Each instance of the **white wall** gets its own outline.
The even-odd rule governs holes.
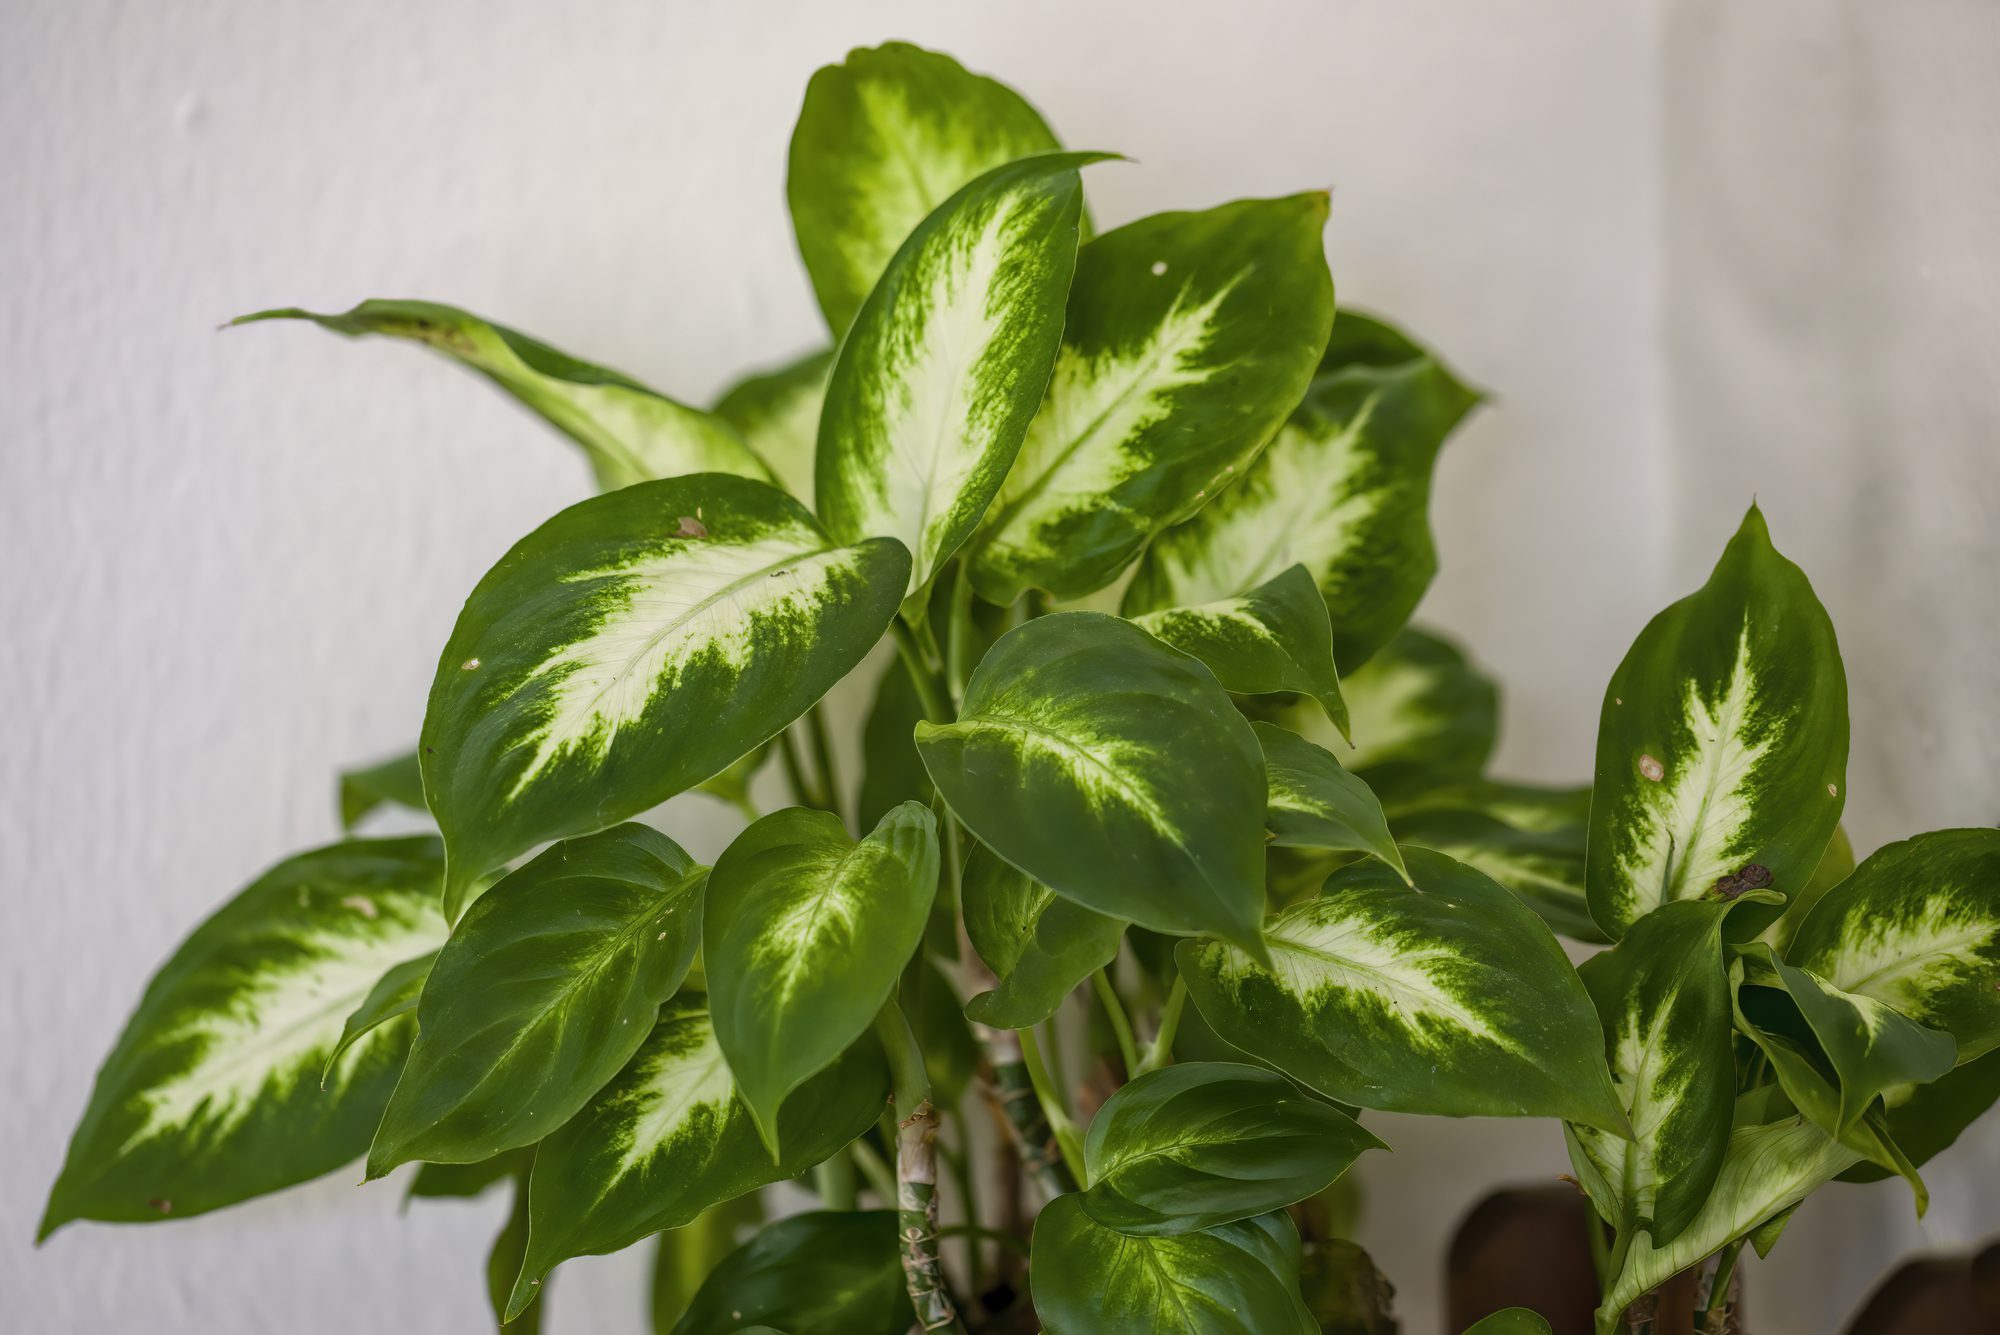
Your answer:
[[[1687,298],[1666,276],[1705,262],[1662,232],[1691,176],[1717,168],[1661,127],[1662,108],[1701,124],[1702,22],[1683,18],[1664,62],[1656,5],[1365,0],[1312,4],[599,4],[9,0],[0,7],[0,367],[0,683],[22,717],[0,750],[0,1008],[14,1080],[0,1113],[0,1287],[22,1331],[482,1329],[480,1266],[499,1202],[398,1211],[394,1183],[353,1191],[347,1174],[218,1215],[145,1229],[72,1226],[37,1254],[25,1244],[94,1070],[150,972],[194,921],[266,863],[333,834],[330,773],[405,744],[416,728],[432,662],[465,590],[512,539],[588,488],[580,463],[489,389],[404,347],[345,343],[303,328],[211,332],[232,313],[290,301],[336,309],[366,295],[430,296],[467,305],[694,399],[820,335],[781,204],[784,146],[807,75],[851,46],[899,36],[950,50],[1028,91],[1073,145],[1118,148],[1139,162],[1092,169],[1092,202],[1104,223],[1246,195],[1335,186],[1330,251],[1342,300],[1393,312],[1499,398],[1448,450],[1436,505],[1445,570],[1424,615],[1466,635],[1509,684],[1503,764],[1531,778],[1586,775],[1600,686],[1644,617],[1697,578],[1753,479],[1843,622],[1851,657],[1911,616],[1952,628],[1940,573],[1966,596],[1980,508],[1963,485],[1901,481],[1860,443],[1831,458],[1822,433],[1702,428],[1703,454],[1666,451],[1668,404],[1687,425],[1725,379],[1740,401],[1817,350],[1767,330],[1757,365],[1714,376],[1659,344],[1705,337],[1669,312]],[[1869,838],[1994,807],[1993,747],[1968,738],[1971,701],[1994,677],[1963,637],[1939,654],[1884,652],[1882,687],[1857,700],[1857,802],[1880,802]],[[1552,1125],[1392,1120],[1397,1153],[1371,1168],[1368,1238],[1399,1285],[1411,1335],[1433,1330],[1442,1240],[1489,1180],[1553,1175],[1565,1165]],[[558,1331],[637,1329],[643,1256],[568,1266],[552,1298]],[[1958,458],[1967,469],[1992,342],[1960,355]],[[734,825],[690,798],[668,809],[669,829],[711,855]],[[1962,198],[1944,166],[1914,184],[1955,219],[1992,202]],[[1952,768],[1915,796],[1911,734],[1950,751]],[[1948,237],[1990,299],[1994,268],[1964,228]],[[1815,509],[1866,535],[1866,561],[1814,529]],[[1707,250],[1710,265],[1765,225],[1748,195],[1739,227]],[[1942,368],[1912,361],[1894,383],[1917,406]],[[1953,545],[1939,548],[1929,502],[1957,506]],[[1865,509],[1897,487],[1903,537]],[[1848,301],[1825,314],[1849,327],[1876,313]],[[1747,70],[1742,115],[1768,117]],[[1857,1267],[1887,1260],[1857,1232]],[[1920,322],[1927,288],[1898,310]],[[1913,662],[1924,688],[1893,689]]]

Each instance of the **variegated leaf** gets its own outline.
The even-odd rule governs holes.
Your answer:
[[[1379,861],[1358,862],[1333,875],[1321,896],[1280,912],[1264,929],[1272,963],[1265,967],[1223,942],[1182,942],[1177,951],[1181,972],[1200,1011],[1221,1037],[1336,1100],[1365,1107],[1448,1115],[1558,1116],[1621,1132],[1627,1127],[1613,1091],[1590,999],[1548,928],[1506,891],[1482,875],[1426,849],[1403,849],[1414,888]]]
[[[1133,1237],[1183,1234],[1280,1209],[1325,1190],[1367,1149],[1387,1147],[1345,1113],[1265,1068],[1232,1062],[1186,1062],[1144,1074],[1117,1090],[1092,1118],[1084,1146],[1089,1183],[1082,1206],[1095,1222]]]
[[[1010,865],[982,845],[976,845],[963,873],[963,921],[971,945],[998,980],[998,987],[970,999],[964,1011],[972,1020],[996,1028],[1023,1028],[1048,1019],[1076,986],[1115,959],[1126,923],[1067,900]]]
[[[770,1223],[719,1263],[673,1330],[672,1335],[766,1335],[903,1335],[913,1327],[913,1313],[900,1260],[896,1211],[813,1211]]]
[[[1335,306],[1321,238],[1329,206],[1325,191],[1279,199],[1239,201],[1200,213],[1158,213],[1092,240],[1079,255],[1061,344],[1048,392],[969,561],[973,587],[987,601],[1008,606],[1031,587],[1074,599],[1110,584],[1155,534],[1192,514],[1245,470],[1305,393],[1328,338]]]
[[[338,800],[342,829],[350,832],[369,814],[384,805],[391,805],[422,813],[426,811],[418,754],[411,751],[368,766],[342,772],[339,777]]]
[[[1365,665],[1349,671],[1341,686],[1351,723],[1352,743],[1330,726],[1320,710],[1300,702],[1280,712],[1279,722],[1333,753],[1346,769],[1364,779],[1392,811],[1475,780],[1492,756],[1498,730],[1498,689],[1492,680],[1469,661],[1462,649],[1442,636],[1413,627],[1403,630]]]
[[[917,726],[917,746],[933,782],[958,819],[995,853],[1053,891],[1100,913],[1173,934],[1211,932],[1261,955],[1264,769],[1256,737],[1207,668],[1125,621],[1100,613],[1066,612],[1035,618],[1001,637],[972,674],[957,722]]]
[[[193,932],[152,980],[100,1072],[39,1227],[40,1238],[73,1219],[137,1222],[196,1215],[313,1178],[357,1158],[365,1149],[404,1061],[412,1029],[403,1019],[364,1034],[327,1070],[347,1019],[390,967],[444,941],[447,926],[436,910],[443,854],[434,837],[342,842],[295,856],[270,869]]]
[[[634,815],[715,774],[801,715],[875,646],[908,585],[908,555],[889,538],[836,545],[797,502],[763,483],[710,474],[638,485],[570,507],[522,540],[478,584],[460,615],[433,683],[422,739],[426,791],[449,848],[448,912],[454,914],[474,878],[544,840],[598,829]]]
[[[1994,1051],[1961,1065],[1929,1084],[1897,1090],[1887,1095],[1887,1131],[1914,1167],[1920,1167],[1955,1142],[1967,1127],[1993,1107],[2000,1094],[2000,1051]],[[1867,1182],[1882,1180],[1893,1175],[1893,1170],[1863,1161],[1842,1174],[1842,1181]]]
[[[777,1161],[768,1153],[734,1084],[701,993],[684,992],[668,1002],[632,1059],[574,1118],[547,1136],[537,1151],[530,1195],[530,1229],[525,1261],[512,1287],[509,1312],[522,1311],[553,1267],[572,1257],[617,1251],[655,1232],[689,1223],[710,1206],[808,1169],[863,1133],[883,1109],[889,1083],[880,1050],[871,1038],[854,1047],[794,1092],[781,1113],[783,1156]]]
[[[1935,1080],[1954,1068],[1958,1060],[1953,1036],[1917,1023],[1878,999],[1841,990],[1810,970],[1784,963],[1766,943],[1755,942],[1741,948],[1745,984],[1781,990],[1796,1006],[1833,1070],[1838,1094],[1836,1120],[1827,1127],[1837,1135],[1851,1127],[1880,1096]]]
[[[1722,927],[1732,905],[1719,901],[1687,901],[1666,906],[1637,923],[1617,946],[1588,960],[1577,970],[1598,1012],[1605,1051],[1620,1102],[1630,1121],[1631,1135],[1585,1126],[1566,1127],[1573,1164],[1599,1214],[1621,1231],[1647,1228],[1657,1245],[1668,1243],[1695,1217],[1719,1172],[1733,1117],[1734,1074],[1729,973],[1723,952]]]
[[[642,825],[630,824],[556,844],[475,901],[439,954],[417,1005],[418,1038],[369,1151],[368,1176],[373,1179],[410,1160],[473,1163],[537,1141],[568,1119],[621,1068],[644,1038],[657,1008],[684,980],[700,942],[705,871],[664,835]]]
[[[277,309],[240,317],[232,325],[279,319],[308,321],[351,338],[373,334],[413,341],[434,348],[481,374],[583,448],[601,489],[608,491],[642,481],[693,473],[722,472],[766,480],[770,471],[726,421],[661,395],[616,372],[574,358],[528,336],[448,305],[414,300],[368,300],[342,314],[317,314],[296,308]]]
[[[1195,607],[1170,609],[1138,616],[1135,622],[1167,643],[1203,661],[1226,689],[1237,694],[1301,693],[1315,700],[1344,739],[1350,726],[1334,662],[1330,627],[1324,603],[1303,566],[1293,566],[1247,594]]]
[[[704,931],[704,962],[716,1034],[738,1088],[774,1157],[781,1153],[779,1110],[790,1092],[833,1061],[869,1028],[919,943],[938,882],[939,857],[934,816],[926,807],[910,801],[891,810],[869,836],[855,843],[837,816],[794,807],[766,816],[745,830],[717,861]]]
[[[1074,268],[1082,190],[1077,168],[1104,155],[1066,154],[1033,158],[989,171],[952,196],[917,227],[890,263],[839,347],[820,420],[816,460],[816,505],[830,532],[846,541],[893,536],[912,552],[910,612],[922,614],[922,590],[977,526],[1011,466],[1047,383],[1061,335],[1064,303]]]
[[[1392,839],[1380,805],[1365,783],[1345,771],[1329,752],[1277,726],[1259,721],[1252,725],[1264,754],[1268,786],[1266,823],[1275,846],[1369,853],[1396,870],[1404,880],[1410,879],[1402,857]]]
[[[1614,673],[1604,699],[1598,737],[1587,873],[1591,914],[1614,937],[1660,904],[1697,897],[1748,867],[1762,868],[1755,879],[1789,895],[1809,880],[1842,813],[1848,738],[1845,678],[1833,628],[1801,570],[1773,549],[1762,514],[1753,505],[1704,587],[1653,618]],[[1742,915],[1756,925],[1776,915],[1770,909]]]
[[[345,1021],[339,1038],[328,1057],[322,1077],[323,1086],[340,1059],[353,1044],[378,1027],[415,1009],[419,996],[437,957],[438,949],[433,949],[389,968]]]
[[[1172,1331],[1179,1335],[1315,1335],[1320,1327],[1307,1310],[1299,1292],[1301,1245],[1295,1226],[1283,1211],[1174,1236],[1132,1237],[1102,1226],[1085,1213],[1080,1195],[1070,1193],[1049,1203],[1035,1222],[1030,1270],[1036,1312],[1049,1335],[1091,1335],[1111,1331]]]
[[[1743,983],[1750,962],[1740,957],[1731,963],[1735,1030],[1750,1040],[1776,1078],[1776,1085],[1764,1085],[1771,1108],[1798,1112],[1861,1157],[1907,1179],[1919,1218],[1927,1211],[1929,1192],[1920,1174],[1890,1133],[1885,1112],[1880,1106],[1870,1107],[1854,1122],[1841,1121],[1841,1078],[1798,1005],[1786,991]]]
[[[1877,1001],[1922,1024],[1949,1033],[1956,1040],[1958,1062],[1969,1062],[2000,1046],[2000,870],[2000,830],[1975,828],[1932,832],[1886,846],[1864,860],[1851,876],[1826,894],[1796,931],[1785,957],[1788,963],[1811,971],[1843,991]]]
[[[985,172],[1014,160],[1061,148],[1044,120],[1015,91],[992,79],[969,72],[949,56],[895,41],[877,48],[852,50],[843,64],[821,68],[811,79],[791,142],[787,194],[799,249],[830,328],[836,336],[845,331],[907,236],[953,193]]]
[[[1604,944],[1610,940],[1590,916],[1585,891],[1585,859],[1589,790],[1543,790],[1551,805],[1541,807],[1532,799],[1516,801],[1505,796],[1481,797],[1484,789],[1530,792],[1521,785],[1473,784],[1439,789],[1435,803],[1399,804],[1389,819],[1398,841],[1434,849],[1487,874],[1521,899],[1559,934],[1584,942]],[[1573,823],[1562,823],[1559,806],[1581,796]],[[1525,824],[1510,823],[1507,814],[1517,815]]]
[[[1617,1274],[1609,1279],[1597,1317],[1601,1335],[1617,1331],[1626,1307],[1668,1279],[1791,1208],[1860,1158],[1858,1153],[1838,1143],[1806,1117],[1792,1113],[1772,1121],[1747,1120],[1744,1113],[1761,1105],[1763,1090],[1738,1099],[1738,1113],[1713,1186],[1694,1218],[1670,1243],[1656,1247],[1644,1232],[1635,1237]]]
[[[1344,312],[1334,321],[1333,338],[1304,401],[1237,482],[1220,490],[1192,519],[1161,534],[1149,547],[1123,603],[1127,615],[1236,597],[1299,562],[1306,566],[1328,602],[1337,658],[1350,672],[1366,661],[1402,627],[1435,573],[1437,563],[1427,515],[1433,467],[1443,440],[1480,398],[1435,360],[1364,317]],[[1403,348],[1414,354],[1393,364],[1375,360]],[[1370,326],[1380,337],[1356,337],[1348,326]]]
[[[833,358],[832,349],[823,349],[774,370],[746,377],[723,395],[713,412],[736,429],[749,446],[769,467],[781,487],[810,508],[814,503],[814,472],[819,418]]]

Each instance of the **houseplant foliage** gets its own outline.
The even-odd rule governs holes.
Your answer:
[[[488,379],[580,446],[603,490],[524,535],[475,586],[444,643],[415,751],[342,776],[340,814],[350,828],[386,802],[428,812],[436,836],[342,839],[273,867],[198,928],[154,979],[100,1074],[41,1224],[184,1218],[363,1161],[370,1180],[412,1163],[415,1198],[513,1193],[486,1277],[498,1322],[530,1330],[561,1263],[659,1237],[653,1316],[660,1331],[982,1329],[1267,1331],[1342,1329],[1324,1201],[1355,1159],[1382,1148],[1365,1110],[1559,1118],[1604,1231],[1605,1326],[1677,1271],[1771,1245],[1797,1202],[1837,1176],[1916,1169],[1991,1101],[2000,1024],[2000,833],[1923,834],[1853,865],[1839,831],[1847,742],[1844,684],[1831,624],[1753,509],[1707,585],[1648,625],[1606,693],[1594,788],[1550,790],[1490,778],[1498,695],[1454,645],[1405,624],[1436,570],[1427,501],[1439,448],[1480,397],[1406,334],[1333,303],[1321,191],[1159,214],[1097,233],[1084,186],[1115,154],[1068,151],[1020,95],[933,52],[890,43],[815,74],[792,141],[787,197],[828,343],[698,409],[462,309],[405,299],[251,315],[424,344]],[[739,809],[747,825],[711,867],[635,817],[690,791]],[[858,771],[843,783],[821,698],[852,673],[877,673]],[[762,1187],[794,1179],[818,1207],[764,1224]],[[781,763],[793,805],[759,813],[749,781]],[[1480,1323],[1487,1335],[1548,1328],[1514,1310]],[[1556,934],[1608,948],[1573,969]]]

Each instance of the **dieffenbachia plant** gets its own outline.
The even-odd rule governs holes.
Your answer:
[[[1840,829],[1849,745],[1845,676],[1832,625],[1802,571],[1773,548],[1763,515],[1753,506],[1704,586],[1653,618],[1613,675],[1602,705],[1584,879],[1591,918],[1615,944],[1582,965],[1628,1131],[1569,1123],[1568,1141],[1577,1176],[1610,1234],[1601,1262],[1600,1330],[1652,1329],[1648,1295],[1675,1273],[1703,1263],[1704,1329],[1724,1330],[1731,1272],[1746,1241],[1765,1254],[1801,1200],[1832,1179],[1903,1175],[1921,1213],[1928,1199],[1918,1168],[1995,1100],[2000,1078],[2000,829],[1941,830],[1888,845],[1856,864]]]
[[[369,1180],[405,1168],[413,1197],[513,1193],[486,1275],[498,1323],[533,1330],[558,1266],[658,1236],[653,1316],[661,1332],[985,1330],[1258,1332],[1344,1328],[1328,1193],[1377,1138],[1365,1110],[1562,1119],[1592,1198],[1617,1230],[1608,1309],[1750,1233],[1762,1237],[1820,1180],[1917,1160],[1991,1095],[1994,845],[1980,831],[1930,836],[1881,852],[1829,889],[1847,736],[1838,661],[1823,613],[1752,520],[1709,588],[1652,626],[1612,686],[1595,793],[1492,779],[1497,692],[1454,645],[1405,624],[1437,568],[1426,512],[1438,450],[1480,398],[1429,351],[1379,319],[1335,309],[1319,190],[1159,214],[1097,232],[1084,187],[1116,154],[1068,151],[1019,94],[938,54],[890,43],[814,76],[792,141],[787,197],[828,343],[700,408],[456,307],[402,299],[252,315],[419,342],[480,373],[581,447],[602,489],[521,538],[472,589],[442,648],[415,750],[342,776],[339,813],[349,830],[386,804],[427,812],[434,835],[341,839],[267,871],[193,934],[154,979],[100,1074],[41,1223],[177,1219],[260,1196],[363,1158]],[[748,826],[706,867],[638,817],[691,791]],[[823,697],[853,673],[878,674],[850,783]],[[802,1181],[820,1208],[765,1224],[761,1187]],[[751,780],[776,757],[793,804],[761,813]],[[1576,971],[1556,936],[1619,944]],[[1003,1155],[969,1129],[980,1102],[1006,1131]],[[1548,1328],[1518,1310],[1481,1323],[1491,1335]]]

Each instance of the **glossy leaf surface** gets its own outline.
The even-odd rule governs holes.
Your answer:
[[[1370,853],[1408,879],[1405,863],[1390,834],[1380,804],[1365,783],[1345,771],[1329,752],[1286,730],[1259,721],[1252,725],[1265,757],[1268,787],[1266,824],[1275,846]]]
[[[995,1028],[1021,1028],[1046,1020],[1077,985],[1115,959],[1125,926],[1124,921],[1088,909],[1054,893],[980,845],[969,856],[963,879],[963,919],[972,947],[1000,982],[995,989],[970,998],[965,1011],[971,1019]]]
[[[907,579],[908,557],[891,539],[837,546],[796,501],[765,485],[720,474],[633,486],[566,509],[517,544],[475,587],[441,658],[423,729],[424,782],[450,854],[451,912],[474,877],[545,839],[587,832],[641,812],[715,774],[802,714],[872,649],[893,616]]]
[[[764,1326],[793,1335],[904,1335],[914,1321],[898,1256],[895,1211],[809,1212],[770,1224],[718,1265],[674,1330],[675,1335],[699,1335]]]
[[[1138,616],[1135,622],[1170,645],[1203,661],[1231,693],[1250,695],[1292,692],[1312,697],[1343,736],[1350,728],[1334,662],[1330,627],[1323,602],[1303,566],[1294,566],[1244,595],[1196,607],[1170,609]]]

